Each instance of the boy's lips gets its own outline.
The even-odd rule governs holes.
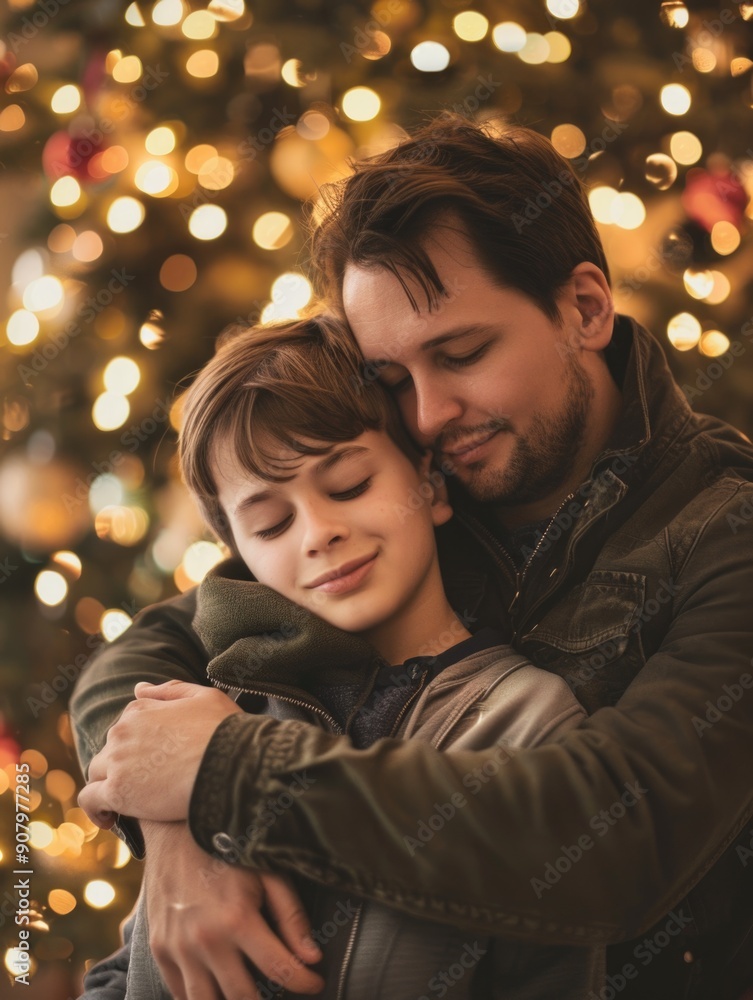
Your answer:
[[[305,589],[315,589],[329,593],[339,593],[356,588],[371,569],[379,553],[375,552],[367,556],[352,560],[333,570],[326,572],[307,585]]]

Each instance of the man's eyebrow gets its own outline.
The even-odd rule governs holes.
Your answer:
[[[455,327],[427,341],[420,345],[420,351],[428,351],[448,342],[476,335],[487,335],[499,332],[500,326],[488,324],[467,324]],[[368,366],[385,367],[397,363],[387,359],[369,359],[364,363]]]
[[[365,446],[349,445],[329,452],[313,469],[316,474],[323,473],[334,467],[342,461],[353,456],[369,453],[369,449]],[[240,501],[234,509],[234,516],[238,517],[252,507],[271,499],[277,495],[275,489],[269,488],[248,495]]]

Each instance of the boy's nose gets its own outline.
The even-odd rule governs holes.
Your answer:
[[[335,512],[330,513],[320,512],[311,512],[307,518],[305,534],[303,544],[303,550],[309,555],[314,555],[326,550],[348,537],[349,530],[342,517],[336,516]]]

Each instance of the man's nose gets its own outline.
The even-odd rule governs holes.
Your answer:
[[[457,419],[463,414],[463,404],[454,396],[447,392],[447,387],[442,384],[440,380],[427,379],[415,385],[416,425],[420,436],[425,439],[427,443],[433,443],[450,422]]]

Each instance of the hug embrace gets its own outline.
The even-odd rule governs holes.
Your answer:
[[[729,521],[753,498],[753,445],[735,428],[691,410],[654,336],[633,319],[614,312],[608,266],[582,183],[544,137],[519,126],[481,127],[448,112],[388,152],[363,162],[332,193],[311,234],[311,265],[320,298],[301,321],[228,331],[184,397],[180,449],[183,479],[229,556],[194,590],[148,609],[83,672],[70,705],[87,786],[80,803],[100,826],[113,826],[145,864],[143,888],[119,952],[89,970],[86,1000],[229,1000],[317,994],[333,1000],[420,1000],[425,997],[585,1000],[740,1000],[753,984],[753,868],[739,859],[753,823],[753,626],[750,609],[753,522],[732,532]],[[568,169],[573,178],[530,225],[515,226],[521,207]],[[699,727],[729,687],[741,694]]]

